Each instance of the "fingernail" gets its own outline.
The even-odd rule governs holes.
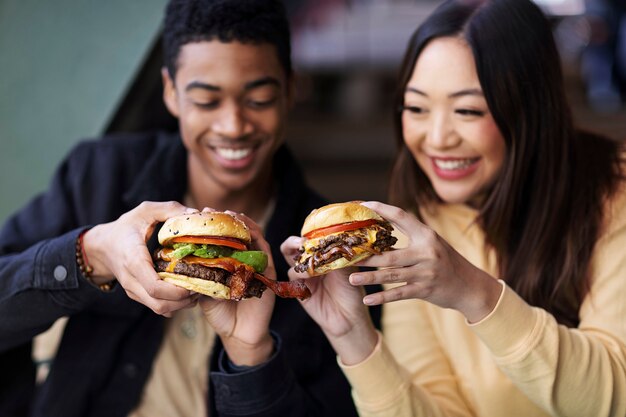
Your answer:
[[[363,283],[363,277],[360,275],[354,275],[354,274],[350,276],[350,282],[353,284],[358,284],[356,285]]]
[[[372,298],[373,297],[367,296],[363,298],[363,303],[367,305],[370,305],[374,303],[374,299]]]

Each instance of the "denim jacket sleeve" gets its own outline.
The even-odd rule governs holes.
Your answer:
[[[271,332],[275,343],[275,351],[268,361],[260,365],[252,367],[242,367],[235,370],[228,363],[227,353],[222,348],[218,358],[219,369],[211,371],[210,376],[211,388],[214,392],[215,404],[218,415],[222,417],[237,416],[313,416],[329,415],[314,398],[312,388],[299,382],[285,355],[281,338],[277,333]],[[336,361],[324,364],[334,366]],[[324,373],[324,368],[319,370]]]
[[[74,183],[80,178],[86,158],[74,151],[55,173],[49,188],[8,219],[0,231],[0,318],[0,352],[28,341],[46,329],[58,318],[85,308],[93,298],[98,296],[98,290],[82,278],[76,264],[75,253],[75,242],[78,235],[88,225],[80,225],[76,213],[76,203],[81,198]]]

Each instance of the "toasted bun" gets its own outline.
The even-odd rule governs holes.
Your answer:
[[[367,258],[373,254],[369,252],[363,252],[353,257],[353,258],[350,262],[345,258],[340,258],[332,262],[321,265],[319,267],[315,268],[312,275],[314,276],[318,275],[322,275],[332,270],[344,268],[351,266]]]
[[[159,277],[165,281],[183,288],[218,299],[230,299],[230,288],[217,282],[206,280],[168,272],[158,272]]]
[[[158,234],[158,240],[161,245],[166,245],[169,240],[176,237],[187,236],[218,236],[229,237],[239,239],[246,243],[250,243],[251,239],[249,230],[243,222],[231,215],[221,212],[197,212],[194,213],[176,216],[169,219],[164,223]]]
[[[356,201],[350,201],[352,202],[338,203],[327,205],[312,211],[307,217],[304,222],[301,231],[302,236],[314,230],[334,225],[356,221],[371,220],[383,221],[382,217],[372,210],[360,204]]]

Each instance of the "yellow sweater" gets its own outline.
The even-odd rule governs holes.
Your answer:
[[[496,417],[571,416],[589,417],[626,416],[626,193],[622,193],[607,208],[607,219],[603,235],[596,245],[592,261],[593,281],[591,291],[581,306],[579,328],[571,329],[558,324],[552,315],[541,309],[530,306],[501,281],[504,289],[495,309],[480,322],[470,326],[459,312],[437,307],[421,300],[409,300],[385,304],[383,312],[383,339],[372,354],[364,362],[350,367],[342,366],[353,388],[353,395],[361,416],[473,416]],[[440,208],[437,213],[424,216],[426,222],[473,264],[497,277],[497,268],[494,254],[485,250],[483,232],[475,225],[471,225],[477,213],[466,206],[448,205]]]

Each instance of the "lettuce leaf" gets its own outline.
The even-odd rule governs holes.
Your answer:
[[[206,258],[231,257],[239,261],[249,265],[254,268],[256,272],[262,273],[266,269],[268,262],[267,254],[261,251],[238,251],[228,247],[204,244],[200,245],[191,243],[177,243],[173,245],[173,252],[169,255],[173,258],[180,259],[190,255]]]
[[[198,249],[198,245],[189,243],[177,243],[173,245],[174,251],[169,255],[174,258],[179,259],[184,257],[193,253]]]
[[[199,257],[207,258],[228,257],[232,254],[234,250],[230,248],[222,246],[203,244],[197,249],[192,254]]]
[[[253,267],[257,273],[262,273],[266,269],[268,262],[268,258],[266,253],[261,251],[234,251],[231,257],[249,265]]]

